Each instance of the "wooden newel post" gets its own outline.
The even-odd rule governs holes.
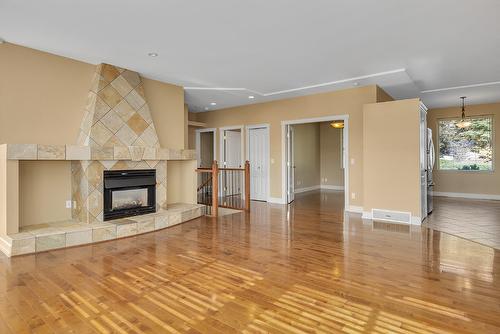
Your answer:
[[[250,211],[250,164],[248,160],[245,163],[244,171],[245,183],[245,209],[246,211]]]
[[[218,165],[216,160],[214,160],[212,166],[212,216],[217,218],[218,214],[218,197],[219,199],[218,192],[218,178],[219,170]]]

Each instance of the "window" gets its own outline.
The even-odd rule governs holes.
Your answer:
[[[493,118],[490,116],[470,117],[471,124],[469,127],[461,129],[456,126],[460,119],[444,119],[438,120],[439,150],[439,169],[444,170],[485,171],[489,171],[493,170]]]

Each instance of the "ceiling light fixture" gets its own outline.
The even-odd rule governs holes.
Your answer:
[[[354,82],[353,85],[354,86],[358,86],[359,85],[358,82]]]
[[[203,108],[206,110],[209,110],[209,108],[207,107]]]
[[[465,110],[465,102],[466,96],[463,96],[459,98],[462,99],[462,103],[461,120],[457,123],[456,124],[457,127],[461,129],[469,127],[472,123],[469,118],[466,117]]]
[[[148,56],[152,57],[156,57],[159,55],[157,54],[159,53],[152,52],[148,53]]]
[[[213,106],[218,105],[216,104],[218,103],[214,102],[209,103]]]
[[[254,99],[256,97],[252,95],[251,95],[247,97],[250,99]]]
[[[330,126],[337,129],[343,129],[344,127],[344,122],[342,121],[335,121],[331,123],[330,122]]]

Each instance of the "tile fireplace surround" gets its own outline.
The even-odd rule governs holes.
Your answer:
[[[7,144],[0,145],[0,250],[9,256],[36,252],[123,237],[155,230],[198,217],[204,213],[204,207],[194,203],[190,204],[181,203],[174,206],[167,206],[167,160],[196,160],[195,150],[161,148],[144,90],[141,76],[135,72],[107,64],[99,64],[96,68],[87,97],[87,101],[75,145]],[[19,164],[21,160],[71,161],[71,172],[72,220],[64,222],[46,222],[42,224],[20,227],[19,218]],[[139,169],[156,169],[156,213],[103,222],[103,173],[108,170],[136,170]],[[103,239],[102,232],[108,236]],[[196,177],[193,169],[193,179]],[[196,190],[194,185],[193,194]]]

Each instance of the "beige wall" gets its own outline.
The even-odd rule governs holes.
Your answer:
[[[419,129],[420,101],[415,99],[364,105],[363,113],[364,117],[363,145],[365,165],[363,169],[364,191],[364,198],[363,211],[369,211],[373,208],[411,212],[413,216],[420,216],[420,134]]]
[[[294,177],[295,185],[295,190],[299,190],[302,188],[314,187],[320,184],[320,140],[319,123],[308,123],[304,124],[293,125],[294,135],[293,141],[295,173]]]
[[[7,43],[0,44],[0,143],[75,144],[85,105],[95,66],[67,58]],[[71,186],[69,174],[70,162],[55,163],[54,168],[49,168],[42,162],[34,162],[21,168],[20,178],[28,180],[32,183],[32,195],[23,195],[21,209],[22,224],[70,218],[70,210],[66,210],[63,198],[69,199],[68,190]],[[144,78],[145,93],[162,147],[175,148],[184,148],[186,125],[183,88],[181,87]],[[46,207],[37,213],[30,209],[36,202],[42,200]],[[49,180],[52,185],[49,195],[45,185]],[[40,194],[45,194],[45,199],[38,198]]]
[[[342,129],[337,129],[330,126],[330,122],[321,122],[320,125],[320,173],[321,185],[330,186],[335,186],[340,187],[344,186],[344,170],[342,167],[341,153],[342,151],[341,147],[342,143]]]
[[[354,163],[350,165],[350,191],[355,193],[355,198],[350,200],[350,205],[362,206],[363,200],[363,182],[362,178],[363,172],[363,154],[362,139],[363,125],[362,108],[365,103],[375,103],[377,98],[376,85],[356,88],[287,99],[214,111],[199,113],[198,120],[207,123],[207,127],[216,127],[270,123],[270,152],[271,164],[270,175],[271,197],[282,198],[282,166],[281,162],[282,156],[282,139],[281,120],[292,120],[344,114],[349,115],[349,154]]]
[[[494,172],[476,172],[454,171],[439,171],[437,165],[437,161],[433,173],[434,182],[435,184],[434,191],[439,192],[470,193],[477,194],[500,195],[500,171],[498,171],[498,164],[496,159],[500,156],[500,103],[494,104],[472,105],[466,108],[467,115],[493,115],[494,119]],[[428,110],[427,119],[428,127],[432,129],[433,133],[433,138],[436,149],[436,159],[438,159],[439,149],[438,144],[437,123],[439,118],[455,118],[460,117],[461,110],[458,106],[452,108],[434,109]]]
[[[197,174],[193,171],[197,168],[196,164],[196,160],[190,160],[186,161],[167,161],[167,204],[178,203],[197,203],[196,192],[191,190],[197,188]]]

